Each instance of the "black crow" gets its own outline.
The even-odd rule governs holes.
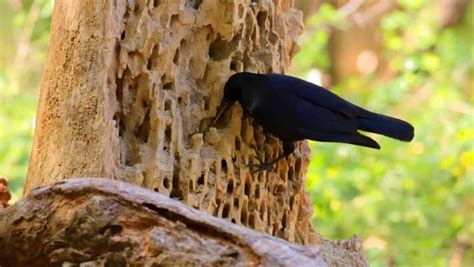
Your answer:
[[[358,130],[381,134],[393,138],[403,141],[411,141],[415,135],[413,126],[402,120],[371,112],[348,102],[330,91],[324,88],[297,78],[278,74],[258,74],[243,72],[232,75],[225,85],[221,111],[215,118],[213,124],[233,102],[238,101],[246,113],[253,117],[263,128],[282,141],[284,150],[282,155],[271,161],[257,165],[259,170],[270,170],[273,164],[290,154],[295,150],[294,141],[309,139],[317,141],[347,143],[376,149],[380,149],[379,144],[371,138],[361,134]]]

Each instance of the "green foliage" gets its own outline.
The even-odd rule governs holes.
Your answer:
[[[293,72],[298,73],[303,73],[304,71],[316,66],[321,69],[327,70],[330,66],[330,60],[329,55],[326,50],[330,35],[330,31],[332,27],[336,27],[340,29],[347,27],[347,23],[344,21],[344,17],[341,16],[333,6],[327,3],[323,3],[320,7],[317,16],[313,16],[309,18],[306,24],[309,30],[309,32],[301,37],[300,43],[308,44],[301,46],[300,52],[295,57],[296,64],[293,67]],[[316,56],[307,56],[309,55],[318,55]]]
[[[0,176],[6,176],[9,180],[14,202],[22,196],[22,189],[27,170],[35,117],[40,76],[46,53],[53,2],[52,0],[4,1],[0,0],[0,34],[2,38],[0,44]],[[38,16],[33,16],[36,11]]]
[[[1,101],[0,110],[0,164],[1,175],[8,177],[10,182],[10,187],[13,193],[14,200],[18,199],[21,193],[28,164],[29,156],[33,134],[33,127],[37,98],[29,96],[14,96],[8,97],[0,96]]]
[[[453,27],[443,28],[437,26],[434,5],[435,1],[423,1],[399,0],[401,8],[385,16],[379,25],[383,38],[384,58],[394,76],[386,81],[376,75],[351,77],[338,82],[334,88],[339,94],[370,109],[404,118],[411,122],[416,128],[416,137],[412,143],[402,143],[377,136],[383,150],[378,151],[346,145],[311,143],[313,154],[307,178],[307,186],[315,206],[315,226],[327,238],[343,239],[358,233],[363,239],[371,266],[447,266],[457,244],[473,245],[474,235],[474,140],[473,100],[474,48],[472,41],[474,29],[474,8],[471,3],[463,22]],[[313,68],[327,70],[331,60],[327,57],[327,38],[322,39],[315,37],[318,33],[316,24],[316,32],[302,40],[302,49],[295,62],[297,73],[303,74]],[[462,266],[474,266],[474,252],[471,248],[464,251]],[[326,15],[318,13],[312,20],[324,25]],[[329,34],[326,26],[323,31],[325,36]]]

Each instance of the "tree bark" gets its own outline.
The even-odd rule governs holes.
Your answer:
[[[295,154],[287,161],[280,162],[274,170],[253,175],[248,168],[249,163],[275,158],[282,151],[280,142],[275,138],[264,135],[262,128],[249,118],[242,119],[242,110],[239,105],[234,105],[217,128],[206,131],[220,104],[225,82],[236,71],[270,72],[283,73],[288,67],[292,56],[297,51],[296,38],[302,30],[301,13],[292,8],[291,0],[249,2],[236,0],[172,1],[60,1],[55,2],[50,46],[42,83],[34,141],[25,188],[25,193],[39,186],[75,177],[108,177],[142,186],[157,191],[214,215],[245,226],[302,244],[317,242],[317,237],[311,229],[312,206],[304,190],[304,176],[309,160],[309,148],[301,141]]]

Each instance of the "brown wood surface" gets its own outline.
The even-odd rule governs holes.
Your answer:
[[[126,263],[151,266],[160,264],[169,266],[327,266],[322,258],[322,252],[318,246],[302,246],[255,231],[209,215],[163,195],[135,185],[102,178],[80,178],[67,180],[31,191],[24,199],[0,213],[0,266],[42,266],[87,263],[91,266],[121,266]]]

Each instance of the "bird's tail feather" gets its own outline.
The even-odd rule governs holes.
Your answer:
[[[411,141],[414,136],[414,127],[408,123],[402,120],[395,118],[387,116],[366,111],[362,116],[358,116],[359,128],[357,129],[369,132],[376,133],[380,134],[403,141]]]
[[[376,141],[369,137],[363,135],[359,133],[355,133],[357,134],[345,135],[342,141],[335,141],[338,142],[348,143],[352,144],[367,147],[376,149],[380,149],[380,146]]]
[[[348,133],[334,132],[328,133],[320,132],[316,132],[305,129],[298,129],[301,134],[303,134],[306,138],[317,141],[326,142],[330,142],[347,143],[367,147],[376,149],[380,149],[380,145],[376,141],[369,137],[363,135],[357,132],[355,133]]]

